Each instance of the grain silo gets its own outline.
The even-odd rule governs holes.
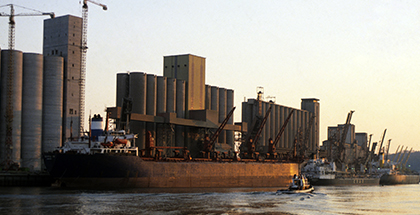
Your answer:
[[[3,161],[8,158],[13,162],[20,164],[21,154],[21,125],[22,91],[22,52],[15,50],[3,50],[1,56],[1,82],[0,127],[0,137],[6,137],[6,115],[10,116],[11,124],[11,129],[12,129],[10,145],[6,142],[6,138],[0,138],[0,149],[1,153],[0,160]],[[7,109],[11,104],[12,114],[7,114]],[[8,77],[11,71],[12,76]]]
[[[53,151],[58,147],[62,145],[61,140],[62,131],[63,91],[63,74],[64,62],[62,57],[56,56],[44,56],[44,64],[43,87],[43,96],[42,135],[42,152],[46,152]]]
[[[31,53],[23,53],[23,78],[22,85],[23,83],[22,96],[22,126],[21,145],[22,167],[28,168],[32,171],[37,171],[41,170],[41,147],[42,125],[42,112],[43,66],[43,57],[41,54]]]

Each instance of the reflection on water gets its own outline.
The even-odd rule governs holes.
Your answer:
[[[276,194],[276,189],[256,189],[252,188],[218,189],[134,189],[108,190],[80,190],[56,188],[0,188],[0,214],[402,214],[418,214],[420,207],[420,185],[401,185],[399,186],[378,186],[366,187],[362,186],[340,187],[315,187],[316,191],[311,194]]]

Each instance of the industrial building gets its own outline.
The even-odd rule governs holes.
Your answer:
[[[43,55],[34,53],[26,53],[16,50],[1,50],[0,127],[0,136],[6,137],[7,130],[6,107],[13,107],[11,142],[0,137],[0,162],[10,161],[33,171],[41,170],[42,166],[41,156],[42,152],[53,151],[69,138],[77,138],[81,135],[83,108],[81,103],[84,99],[81,91],[84,86],[82,82],[82,18],[68,15],[51,19],[44,20],[44,34]],[[163,76],[138,72],[117,73],[117,85],[116,106],[110,118],[116,119],[117,127],[129,129],[138,135],[136,143],[140,149],[145,148],[146,134],[148,131],[155,139],[158,145],[167,146],[188,147],[192,155],[198,155],[202,149],[203,138],[216,130],[234,108],[234,89],[205,85],[205,58],[189,54],[164,57]],[[242,104],[242,121],[234,123],[234,119],[230,117],[216,142],[215,149],[223,151],[233,150],[239,142],[243,141],[255,120],[270,107],[274,108],[263,130],[262,137],[257,144],[261,152],[266,151],[268,138],[274,138],[291,109],[295,111],[278,146],[279,152],[284,154],[291,152],[300,133],[307,133],[306,154],[315,153],[318,146],[319,132],[319,106],[318,99],[302,99],[301,110],[288,107],[257,99],[250,99]],[[13,74],[13,79],[7,78],[10,70]],[[173,153],[167,149],[166,153]]]
[[[277,104],[271,101],[264,101],[258,98],[256,99],[248,99],[248,101],[242,103],[242,122],[246,122],[248,126],[247,130],[251,132],[253,123],[258,117],[263,117],[271,107],[271,112],[269,113],[266,124],[263,128],[259,142],[256,146],[258,151],[263,152],[268,151],[269,139],[275,139],[278,133],[289,115],[293,111],[290,120],[287,124],[283,133],[276,147],[278,152],[285,154],[293,152],[295,142],[298,143],[306,139],[303,147],[307,149],[304,155],[308,156],[312,154],[316,154],[319,144],[319,127],[320,107],[319,100],[314,98],[304,99],[301,100],[301,109],[293,108]]]
[[[66,16],[57,17],[53,19],[48,19],[44,20],[43,56],[60,56],[64,58],[63,101],[63,118],[62,125],[63,141],[69,138],[79,137],[83,130],[83,119],[80,119],[84,112],[84,107],[80,104],[84,101],[84,96],[81,92],[81,87],[85,87],[81,79],[81,69],[82,65],[81,61],[82,45],[82,18],[70,15],[64,15]]]
[[[188,147],[192,154],[197,154],[200,150],[200,146],[196,143],[201,141],[205,134],[209,134],[209,129],[217,129],[220,122],[224,120],[227,114],[233,107],[233,90],[213,86],[205,85],[205,59],[198,56],[187,54],[188,55],[170,56],[164,57],[164,76],[159,76],[138,72],[121,73],[117,74],[117,92],[116,104],[119,109],[118,114],[121,112],[121,108],[124,104],[124,100],[130,100],[132,104],[131,113],[131,119],[129,127],[131,131],[139,135],[136,143],[138,147],[144,148],[146,139],[144,133],[149,132],[156,138],[156,142],[165,146],[177,146]],[[219,142],[233,146],[234,139],[233,134],[234,131],[240,131],[241,126],[235,125],[231,119],[225,128],[225,132],[219,136]],[[118,120],[119,125],[124,124],[126,120]],[[112,118],[119,118],[115,114]],[[122,113],[120,116],[124,117]]]
[[[164,57],[163,77],[139,72],[129,72],[117,74],[116,107],[111,117],[117,120],[118,128],[125,128],[127,119],[124,115],[125,106],[124,101],[131,101],[129,131],[140,134],[136,142],[139,148],[144,148],[146,139],[146,132],[150,132],[156,139],[156,144],[163,146],[177,146],[188,147],[192,155],[198,155],[205,135],[215,131],[233,108],[234,102],[234,90],[216,86],[205,85],[205,58],[189,54]],[[242,122],[234,123],[234,119],[230,118],[226,126],[219,136],[216,146],[219,150],[233,150],[235,141],[243,141],[235,138],[235,132],[242,132],[242,138],[246,136],[256,118],[264,114],[271,105],[273,110],[262,132],[262,137],[257,151],[267,151],[268,140],[270,137],[274,139],[287,116],[292,108],[256,99],[250,99],[242,104]],[[315,154],[319,144],[319,99],[302,99],[302,110],[294,109],[296,111],[286,128],[279,145],[279,152],[283,154],[289,153],[293,150],[296,137],[299,132],[307,134],[306,155]]]
[[[340,156],[344,158],[341,162],[347,165],[342,167],[343,169],[348,168],[354,168],[359,165],[365,161],[369,151],[368,138],[368,134],[364,132],[355,132],[355,124],[350,124],[345,138],[343,144],[343,148],[342,152]],[[340,154],[339,145],[339,141],[342,135],[345,128],[345,124],[340,124],[336,126],[328,126],[328,140],[325,140],[320,148],[320,152],[321,156],[333,161],[339,158],[333,155]]]

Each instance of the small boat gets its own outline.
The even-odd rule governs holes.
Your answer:
[[[310,193],[314,191],[314,189],[309,183],[308,179],[303,175],[298,175],[300,176],[294,175],[292,181],[293,182],[289,185],[288,189],[282,189],[277,191],[277,193],[282,194],[287,194],[306,193]]]

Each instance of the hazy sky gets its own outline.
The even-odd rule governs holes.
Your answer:
[[[108,11],[89,3],[89,16],[86,93],[86,114],[103,113],[105,106],[115,106],[116,73],[126,71],[138,71],[159,75],[163,75],[163,56],[189,53],[206,58],[206,83],[235,90],[235,106],[239,107],[235,114],[235,121],[240,121],[241,102],[246,98],[255,98],[258,85],[264,87],[265,96],[275,96],[277,104],[300,108],[301,98],[319,98],[321,106],[321,141],[326,139],[328,126],[343,124],[349,111],[355,110],[352,120],[357,132],[366,132],[373,135],[372,141],[379,141],[383,130],[387,128],[386,143],[392,139],[390,152],[394,152],[399,144],[420,150],[420,112],[419,108],[420,76],[420,1],[392,1],[286,0],[267,1],[171,0],[124,0],[96,0],[108,6]],[[16,49],[26,52],[42,53],[43,21],[45,17],[16,17]],[[0,6],[11,3],[47,12],[52,11],[58,16],[70,14],[82,16],[80,0],[10,0],[2,0]],[[0,47],[7,50],[8,17],[0,17]],[[9,7],[1,7],[0,12],[9,13]],[[15,13],[30,12],[17,8]]]

